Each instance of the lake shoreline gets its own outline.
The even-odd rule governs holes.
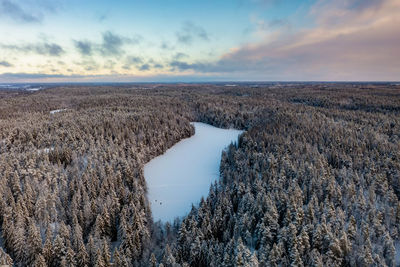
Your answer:
[[[222,151],[231,143],[236,143],[240,134],[245,131],[232,129],[221,129],[208,124],[197,122],[190,122],[195,128],[195,134],[180,141],[161,155],[153,159],[146,164],[144,168],[144,174],[148,189],[148,199],[151,205],[154,221],[172,222],[175,218],[184,216],[190,211],[192,204],[197,205],[202,197],[206,197],[208,193],[210,185],[214,182],[219,179],[219,169]]]

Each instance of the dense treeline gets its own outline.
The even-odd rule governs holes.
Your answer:
[[[0,101],[0,263],[19,266],[188,266],[395,266],[400,248],[400,88],[386,84],[259,84],[228,87],[216,85],[153,85],[149,88],[133,87],[70,87],[49,89],[33,93],[1,94]],[[153,223],[142,169],[144,164],[182,139],[195,133],[189,121],[201,121],[221,127],[233,127],[247,130],[236,145],[232,145],[222,155],[220,181],[211,186],[209,195],[182,220],[177,220],[173,225]],[[51,114],[51,110],[66,109]]]

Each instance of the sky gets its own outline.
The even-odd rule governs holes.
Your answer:
[[[0,83],[23,82],[186,82],[229,81],[400,81],[400,0],[205,0],[201,1],[173,0],[110,0],[0,0]]]

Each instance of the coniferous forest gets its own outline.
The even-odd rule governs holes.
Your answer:
[[[244,84],[228,87],[221,84],[157,84],[105,86],[60,86],[35,92],[17,91],[0,91],[0,265],[48,267],[69,266],[326,266],[400,266],[400,85],[385,83],[293,83]],[[143,171],[143,165],[181,140],[194,134],[193,120],[219,127],[245,130],[237,144],[231,144],[222,154],[219,181],[210,186],[209,194],[183,218],[177,218],[172,224],[153,221]]]

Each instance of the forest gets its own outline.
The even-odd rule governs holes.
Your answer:
[[[69,266],[155,266],[159,267],[214,266],[400,266],[400,85],[388,83],[242,83],[227,87],[222,84],[130,84],[114,86],[57,86],[34,92],[18,91],[0,91],[0,265],[48,267]],[[178,218],[171,224],[154,221],[146,194],[147,190],[142,168],[145,164],[181,140],[194,135],[193,121],[207,123],[217,127],[245,130],[237,144],[231,144],[222,154],[219,181],[210,186],[209,194],[183,218]]]

